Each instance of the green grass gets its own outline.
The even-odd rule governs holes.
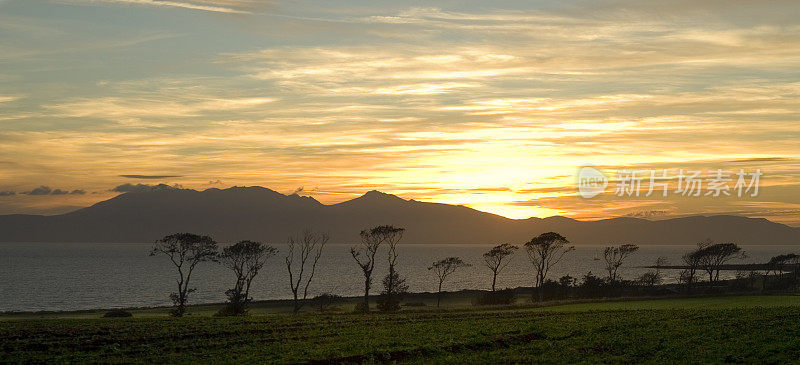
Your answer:
[[[569,304],[539,308],[539,310],[550,311],[578,311],[601,310],[627,310],[650,309],[717,309],[763,307],[780,307],[793,306],[800,307],[800,296],[785,295],[767,296],[754,296],[734,296],[660,299],[615,301]]]
[[[539,308],[455,310],[440,311],[428,310],[390,315],[335,314],[331,315],[254,315],[243,318],[194,317],[178,319],[156,317],[121,319],[49,319],[0,321],[0,344],[4,353],[2,360],[11,362],[28,361],[61,362],[89,361],[108,362],[305,362],[313,361],[342,362],[389,361],[462,363],[467,362],[652,362],[793,362],[800,357],[800,296],[741,296],[733,297],[678,299],[574,304]]]

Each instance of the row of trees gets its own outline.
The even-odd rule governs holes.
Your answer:
[[[528,258],[534,269],[534,287],[540,288],[545,284],[549,271],[569,253],[575,250],[575,246],[569,245],[569,241],[559,233],[553,232],[547,232],[533,238],[523,245]],[[483,255],[485,264],[492,272],[492,292],[496,291],[497,275],[508,265],[510,257],[520,248],[509,244],[503,244],[494,247]],[[612,283],[620,279],[618,271],[628,257],[638,250],[638,246],[630,244],[625,245],[604,247],[604,258],[608,275],[608,281]],[[543,292],[539,290],[539,299],[542,300]]]
[[[697,248],[683,255],[682,260],[685,267],[680,274],[680,281],[690,285],[698,281],[698,274],[703,271],[709,276],[709,282],[719,281],[719,275],[723,266],[733,259],[742,259],[747,256],[740,247],[733,243],[714,243],[713,241],[707,240],[698,244]]]
[[[253,281],[268,260],[279,253],[275,247],[255,241],[240,241],[219,251],[217,243],[211,237],[185,233],[180,233],[167,236],[155,242],[150,255],[166,254],[178,271],[177,290],[170,296],[175,306],[173,315],[182,316],[185,312],[189,294],[195,290],[190,285],[191,276],[197,265],[203,262],[216,262],[231,270],[236,278],[234,286],[225,292],[229,302],[221,314],[238,315],[246,313]],[[350,248],[351,256],[360,268],[364,279],[364,297],[356,310],[368,313],[370,292],[373,284],[373,273],[379,261],[378,253],[381,247],[387,246],[386,261],[388,272],[381,282],[383,288],[378,299],[378,310],[390,312],[399,310],[402,298],[408,291],[406,280],[397,270],[398,246],[406,229],[388,225],[383,225],[360,231],[360,244]],[[299,312],[306,301],[318,262],[329,239],[329,235],[307,229],[288,238],[284,261],[293,298],[293,313]],[[697,281],[700,272],[706,271],[710,282],[718,281],[722,267],[732,259],[745,257],[741,249],[737,244],[703,241],[696,248],[682,257],[683,265],[679,280],[690,285]],[[550,270],[576,248],[563,236],[554,232],[547,232],[533,238],[522,245],[533,268],[534,287],[538,288],[539,300],[543,300],[545,283],[553,282],[547,279]],[[630,244],[604,247],[603,254],[606,273],[605,284],[613,286],[623,281],[618,270],[640,247]],[[520,247],[509,244],[500,244],[483,254],[484,264],[492,273],[491,292],[496,292],[497,279]],[[460,268],[471,266],[459,257],[446,257],[432,263],[428,269],[434,273],[438,281],[437,306],[440,305],[443,284],[450,275]],[[662,282],[660,269],[667,261],[660,257],[656,262],[655,271],[645,273],[638,281],[651,286]],[[796,255],[784,255],[773,259],[776,268],[788,265],[800,266],[800,258]],[[559,285],[568,287],[574,284],[568,275],[559,280]],[[590,281],[601,280],[589,274]]]
[[[234,286],[225,292],[228,304],[221,314],[238,315],[246,313],[253,281],[270,257],[277,255],[278,251],[275,247],[259,242],[246,240],[224,248],[220,252],[217,242],[210,237],[188,233],[177,233],[163,238],[155,242],[150,255],[167,255],[178,272],[177,291],[169,295],[175,306],[172,315],[181,316],[185,313],[189,294],[196,290],[190,286],[192,274],[199,263],[206,262],[216,262],[233,271],[236,279]],[[398,256],[397,247],[406,229],[383,224],[360,232],[360,244],[351,248],[350,253],[364,276],[364,299],[358,310],[368,312],[370,292],[379,249],[384,245],[388,247],[386,259],[389,273],[382,279],[383,289],[378,301],[378,309],[382,311],[399,311],[401,298],[409,290],[405,280],[396,270]],[[287,239],[287,253],[284,259],[293,296],[293,312],[298,313],[306,301],[309,288],[316,271],[317,264],[329,239],[327,234],[306,230]],[[524,245],[535,267],[537,287],[543,283],[549,269],[575,247],[563,247],[568,241],[561,235],[551,232],[536,237]],[[486,265],[493,271],[492,292],[496,289],[497,276],[508,264],[507,258],[517,250],[516,246],[504,244],[495,247],[484,255]],[[446,279],[459,268],[471,266],[458,257],[448,257],[434,262],[428,269],[436,274],[438,280],[437,307],[440,303],[442,287]]]
[[[559,233],[553,232],[547,232],[533,238],[527,242],[523,246],[528,258],[534,269],[534,287],[541,289],[545,283],[550,270],[557,264],[569,253],[575,250],[575,246],[569,245],[569,241]],[[492,273],[491,291],[496,292],[497,278],[509,263],[512,256],[520,247],[505,243],[494,247],[487,252],[483,254],[484,264]],[[620,281],[619,269],[623,264],[640,247],[630,244],[615,246],[609,246],[604,249],[604,257],[609,284]],[[470,266],[458,257],[450,257],[434,263],[428,270],[435,270],[439,281],[439,288],[437,300],[437,306],[440,300],[442,284],[447,277],[458,268]],[[543,291],[539,290],[539,300],[543,300]]]
[[[692,284],[699,280],[699,273],[704,272],[709,276],[709,282],[719,281],[720,272],[731,260],[747,258],[742,248],[734,243],[717,243],[707,240],[698,244],[697,248],[683,255],[683,269],[679,278],[681,282]],[[564,256],[575,249],[566,238],[556,232],[548,232],[535,237],[523,245],[529,260],[534,267],[535,275],[534,287],[542,287],[551,268],[562,260]],[[603,257],[607,283],[613,285],[622,281],[619,269],[633,254],[639,250],[639,246],[632,244],[625,244],[616,246],[608,246],[603,249]],[[507,244],[503,244],[494,247],[483,255],[485,264],[492,272],[492,291],[496,290],[497,275],[509,264],[509,258],[520,248]],[[659,256],[654,265],[655,270],[643,274],[637,281],[641,283],[653,285],[662,282],[661,267],[668,265],[665,258]],[[791,254],[774,257],[768,265],[775,270],[800,267],[800,256]]]
[[[409,289],[405,278],[400,275],[396,269],[398,256],[397,247],[406,229],[388,225],[381,225],[360,232],[360,244],[350,248],[351,255],[362,271],[364,278],[364,292],[363,301],[357,306],[356,311],[369,313],[369,297],[372,284],[372,274],[376,266],[376,256],[381,246],[387,246],[387,256],[388,272],[382,281],[383,289],[377,301],[378,310],[386,312],[392,312],[400,310],[400,302]],[[458,257],[447,257],[434,262],[428,269],[436,274],[438,279],[437,308],[440,304],[443,284],[447,277],[460,268],[471,266]]]
[[[376,256],[381,245],[388,245],[387,259],[389,272],[383,280],[384,289],[379,305],[384,311],[391,311],[399,309],[401,297],[409,289],[404,280],[396,270],[396,265],[398,256],[396,248],[404,233],[405,229],[387,225],[383,225],[368,229],[360,232],[360,245],[351,247],[350,253],[362,271],[364,278],[364,293],[363,302],[357,309],[364,312],[369,312],[369,295],[372,284],[372,274],[376,266]]]
[[[234,286],[225,292],[229,304],[219,313],[225,315],[241,315],[247,312],[247,304],[251,301],[250,292],[253,281],[269,259],[279,253],[275,247],[259,242],[246,240],[238,242],[219,251],[218,243],[209,236],[186,233],[177,233],[165,237],[155,242],[150,253],[151,256],[160,255],[167,256],[178,272],[177,291],[169,295],[175,307],[171,314],[178,317],[185,315],[189,294],[197,290],[190,286],[192,275],[198,264],[205,262],[216,262],[232,271],[236,279]],[[300,233],[292,236],[287,241],[287,252],[284,259],[289,276],[290,288],[293,294],[293,310],[296,314],[301,309],[307,298],[308,290],[324,247],[329,239],[327,234],[305,230]]]

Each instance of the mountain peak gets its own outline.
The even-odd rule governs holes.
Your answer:
[[[319,201],[314,198],[310,196],[302,196],[296,193],[293,193],[287,196],[288,198],[302,201],[306,201],[316,203],[314,204],[323,205]]]
[[[373,200],[378,200],[378,199],[382,200],[386,199],[395,200],[400,200],[405,201],[405,200],[395,195],[386,193],[376,190],[371,190],[366,193],[359,198],[363,198]]]
[[[371,190],[361,196],[350,200],[335,204],[333,206],[345,207],[354,205],[364,207],[383,207],[387,205],[392,205],[399,203],[403,203],[407,202],[406,200],[391,194],[385,193],[375,190]]]
[[[237,192],[258,192],[274,194],[279,194],[279,193],[271,189],[265,187],[259,186],[234,186],[226,189],[222,189],[222,191]]]
[[[556,221],[576,221],[575,219],[563,216],[557,215],[553,216],[551,216],[544,218],[543,219],[543,220]]]

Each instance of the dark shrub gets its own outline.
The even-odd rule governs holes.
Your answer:
[[[481,295],[476,301],[476,305],[508,305],[513,304],[516,298],[516,295],[513,289],[505,289],[492,292],[486,292]]]
[[[369,308],[365,306],[365,303],[360,301],[355,305],[354,310],[354,312],[357,313],[367,313],[369,312]]]
[[[401,307],[400,302],[400,298],[393,297],[386,295],[381,295],[377,300],[377,309],[382,312],[395,312],[399,311]]]
[[[103,315],[103,317],[108,318],[122,318],[133,317],[132,313],[122,309],[114,309],[107,312]]]
[[[577,285],[578,279],[569,275],[566,275],[559,278],[558,283],[564,288],[569,288],[574,287]]]
[[[324,293],[314,297],[311,301],[314,308],[318,311],[322,313],[330,311],[334,309],[334,305],[341,299],[341,296],[329,293]]]
[[[531,298],[534,301],[547,300],[562,299],[566,297],[569,289],[569,287],[562,286],[560,283],[550,279],[547,279],[540,287],[536,289],[538,293],[538,297],[535,296]]]
[[[220,317],[235,316],[245,316],[247,312],[241,313],[242,312],[237,313],[237,312],[234,308],[234,307],[229,304],[226,304],[226,305],[215,313],[214,316]]]
[[[652,287],[661,284],[663,280],[662,276],[656,271],[649,271],[642,274],[637,280],[637,284],[643,286],[648,287]]]
[[[790,292],[795,290],[797,283],[792,274],[782,274],[780,275],[768,275],[764,276],[764,289],[768,290],[777,291],[788,291]]]
[[[403,304],[402,305],[402,306],[411,307],[423,307],[427,305],[423,302],[408,302]]]
[[[606,287],[606,283],[604,279],[598,277],[592,274],[592,272],[588,272],[583,278],[579,288],[581,296],[586,297],[598,297],[602,295]]]
[[[395,312],[400,310],[400,303],[403,297],[406,293],[408,289],[408,285],[405,284],[406,280],[399,275],[396,271],[392,271],[384,278],[382,282],[384,289],[381,294],[381,295],[377,300],[377,309],[382,312]]]
[[[238,291],[234,289],[230,289],[225,292],[225,294],[228,298],[228,303],[214,315],[219,316],[242,316],[247,315],[248,311],[246,305],[250,300],[245,294]]]

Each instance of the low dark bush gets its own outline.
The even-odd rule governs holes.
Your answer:
[[[365,303],[360,301],[355,305],[353,312],[356,313],[364,313],[369,311],[369,308],[365,308]]]
[[[401,298],[396,296],[394,297],[390,297],[385,295],[381,295],[377,300],[377,309],[382,312],[396,312],[400,310],[401,306],[400,302]]]
[[[329,293],[324,293],[314,297],[311,301],[312,305],[317,311],[322,313],[331,311],[335,309],[334,305],[341,300],[341,296]]]
[[[513,289],[505,289],[492,292],[487,292],[478,297],[475,304],[478,305],[508,305],[513,304],[516,298],[516,295]]]
[[[213,315],[219,317],[240,316],[245,316],[249,313],[248,312],[247,310],[242,311],[237,309],[229,303],[225,303],[227,304],[219,310]]]
[[[794,291],[797,286],[797,282],[792,275],[775,275],[770,277],[766,277],[764,280],[764,289],[774,291]]]
[[[114,309],[107,312],[103,315],[103,317],[108,318],[124,318],[131,317],[133,316],[131,312],[121,309]]]

